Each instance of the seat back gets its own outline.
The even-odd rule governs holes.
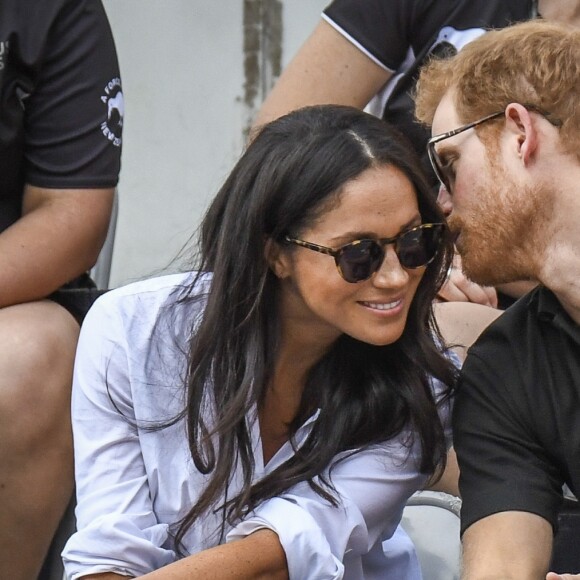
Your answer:
[[[423,580],[460,580],[460,571],[461,545],[460,540],[460,513],[461,500],[454,496],[440,492],[422,491],[414,494],[409,500],[404,510],[401,525],[413,541],[421,567]]]

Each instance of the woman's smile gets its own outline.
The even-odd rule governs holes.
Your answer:
[[[381,313],[387,313],[391,315],[399,313],[403,305],[403,299],[398,299],[398,300],[389,302],[365,301],[358,302],[363,306],[371,310],[380,312]]]

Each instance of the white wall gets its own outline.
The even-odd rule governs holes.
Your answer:
[[[239,155],[244,143],[243,132],[253,111],[259,106],[260,94],[252,107],[248,103],[247,86],[248,76],[244,66],[245,48],[244,11],[249,5],[268,4],[268,0],[104,0],[115,38],[120,62],[126,107],[121,177],[119,186],[120,202],[110,286],[114,287],[165,270],[179,250],[193,232],[208,204]],[[282,6],[282,64],[285,65],[317,23],[326,0],[278,0],[271,3]]]

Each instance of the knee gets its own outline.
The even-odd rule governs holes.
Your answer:
[[[4,442],[12,439],[12,445],[27,447],[30,443],[51,435],[56,437],[59,432],[67,429],[70,422],[70,396],[74,356],[79,329],[77,323],[62,307],[47,301],[43,301],[1,309],[0,314],[0,428]]]

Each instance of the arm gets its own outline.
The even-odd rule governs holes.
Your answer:
[[[238,541],[208,549],[204,551],[140,577],[149,580],[183,580],[193,578],[202,578],[206,580],[242,579],[253,580],[286,580],[288,576],[285,554],[278,540],[278,536],[270,530],[262,529]],[[112,580],[128,577],[113,573],[84,576],[83,580]]]
[[[434,304],[435,317],[445,343],[451,346],[461,359],[465,358],[467,351],[487,326],[502,314],[501,310],[471,302],[444,302]]]
[[[327,22],[321,20],[311,35],[285,69],[259,111],[254,123],[255,127],[266,123],[290,111],[303,106],[328,103],[350,105],[362,109],[389,79],[392,75],[373,61]]]
[[[83,189],[63,190],[39,188],[27,185],[24,194],[22,218],[0,234],[0,307],[43,298],[65,283],[91,268],[95,262],[107,232],[113,199],[113,189]]]
[[[293,578],[315,579],[320,578],[337,579],[342,578],[347,560],[355,570],[364,565],[362,558],[371,552],[381,548],[381,543],[391,537],[399,525],[402,510],[409,497],[425,483],[426,477],[418,472],[418,443],[412,449],[404,448],[407,434],[403,433],[398,437],[383,444],[373,446],[337,462],[331,470],[331,477],[339,498],[339,508],[334,508],[311,489],[307,482],[301,482],[280,496],[271,499],[260,506],[228,535],[228,540],[243,537],[258,527],[267,527],[276,532],[287,556],[289,576]],[[405,572],[392,566],[393,577]]]
[[[22,117],[19,121],[24,131],[22,168],[24,172],[24,180],[21,217],[0,234],[0,307],[45,297],[62,285],[91,268],[96,260],[108,228],[114,191],[120,168],[122,117],[119,113],[121,99],[119,71],[114,44],[107,18],[101,2],[70,2],[53,14],[57,6],[46,7],[48,17],[36,20],[37,34],[44,39],[43,50],[22,101]],[[115,94],[118,108],[110,111],[109,100]]]
[[[433,491],[442,492],[459,497],[460,495],[458,486],[459,470],[455,450],[452,448],[448,450],[446,467],[440,479],[433,484],[428,483],[426,489]]]
[[[536,580],[545,577],[550,560],[552,544],[552,527],[546,520],[534,514],[525,512],[508,511],[494,514],[477,521],[466,530],[463,536],[463,580]]]
[[[136,366],[149,354],[146,338],[147,328],[142,333],[127,334],[126,318],[146,318],[141,310],[134,314],[132,297],[118,297],[112,292],[98,299],[88,313],[82,326],[76,354],[71,407],[73,430],[77,503],[76,510],[77,530],[69,539],[62,554],[67,578],[106,572],[132,577],[137,577],[174,562],[176,558],[170,542],[167,520],[160,521],[153,507],[155,496],[141,441],[135,391],[142,394],[143,386],[131,371],[130,361]],[[156,424],[173,416],[173,409],[167,409],[168,416],[159,416],[164,407],[150,416],[141,414],[142,421],[154,420]],[[164,452],[175,465],[181,459],[169,453],[170,446],[179,447],[173,438],[164,446]],[[153,446],[157,438],[150,435],[149,455],[158,453]],[[162,393],[168,386],[164,385],[157,389]],[[155,381],[156,374],[151,372],[151,381]],[[145,397],[145,405],[151,401]]]

